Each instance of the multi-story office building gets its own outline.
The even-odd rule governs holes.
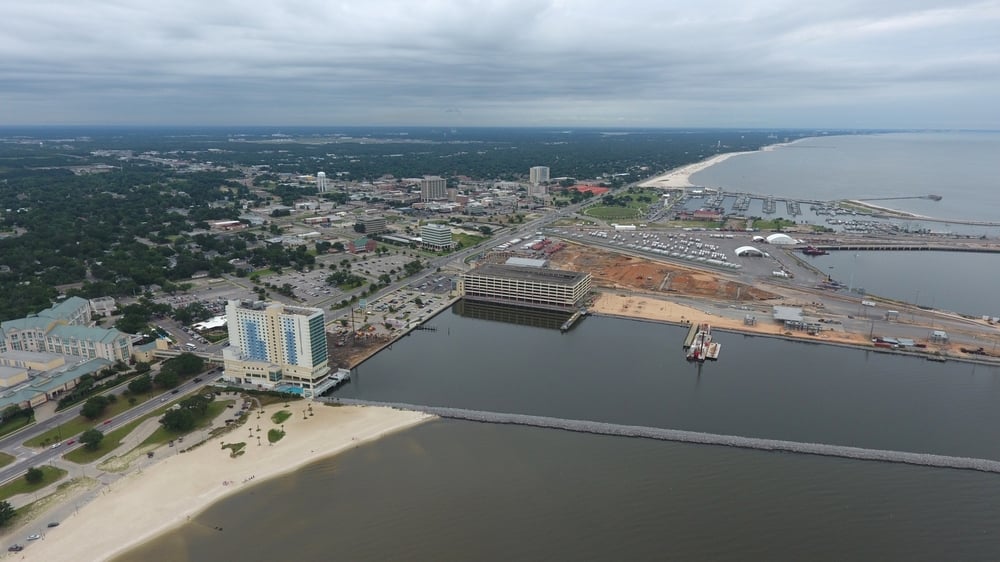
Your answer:
[[[548,182],[550,178],[550,171],[549,167],[543,166],[530,167],[529,174],[529,180],[532,185],[538,185],[544,182]]]
[[[330,371],[323,310],[316,308],[290,306],[272,302],[230,301],[226,308],[230,346],[224,349],[223,355],[227,380],[239,383],[258,385],[267,388],[296,392],[311,396],[323,391]]]
[[[532,267],[486,264],[461,275],[459,290],[465,299],[557,310],[571,310],[581,306],[592,287],[591,274]]]
[[[388,231],[386,217],[378,215],[363,215],[357,220],[357,224],[360,224],[364,226],[364,233],[368,235],[373,235],[382,233]]]
[[[453,244],[451,228],[447,225],[431,223],[421,226],[421,235],[422,245],[435,250],[450,249]]]
[[[421,201],[443,200],[447,198],[447,180],[438,176],[425,176],[421,181]]]

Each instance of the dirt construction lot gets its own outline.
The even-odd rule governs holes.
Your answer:
[[[731,281],[722,276],[677,265],[661,263],[570,243],[566,248],[552,255],[550,259],[553,268],[591,273],[596,286],[605,288],[624,289],[741,301],[756,301],[777,298],[776,294],[742,283]]]

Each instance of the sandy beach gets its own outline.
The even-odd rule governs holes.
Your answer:
[[[294,414],[284,422],[285,437],[270,447],[267,442],[267,430],[276,427],[269,417],[281,409],[278,404],[268,407],[259,422],[253,412],[246,425],[226,435],[212,439],[191,451],[165,459],[140,473],[133,473],[109,486],[107,491],[63,521],[61,525],[30,545],[15,559],[52,561],[75,560],[106,560],[183,523],[223,497],[242,491],[265,480],[294,470],[306,464],[431,419],[428,414],[373,407],[332,407],[316,403],[312,405],[313,417],[304,416],[304,412],[309,402],[292,402],[288,410]],[[220,444],[246,441],[245,454],[231,459],[229,449],[222,449]],[[250,437],[250,429],[259,425],[262,445]]]
[[[731,152],[717,155],[702,161],[687,165],[673,170],[663,175],[652,178],[641,183],[639,187],[647,187],[665,189],[695,187],[690,181],[690,177],[694,174],[737,155],[752,153],[750,152]]]

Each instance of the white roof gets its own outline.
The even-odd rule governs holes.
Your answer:
[[[742,246],[735,249],[735,254],[738,256],[755,253],[761,255],[765,254],[762,251],[752,246]]]
[[[798,242],[786,234],[782,233],[775,233],[770,235],[766,239],[767,243],[772,244],[794,244]]]

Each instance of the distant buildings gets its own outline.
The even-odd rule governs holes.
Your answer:
[[[590,274],[567,271],[508,265],[486,264],[463,274],[459,284],[459,290],[464,297],[470,300],[517,305],[537,308],[561,310],[572,310],[580,307],[592,288],[592,280]]]
[[[375,251],[377,245],[376,241],[365,236],[349,241],[347,245],[348,253],[355,254],[362,252],[370,253]]]
[[[226,378],[237,383],[258,385],[265,388],[289,391],[313,396],[326,390],[330,370],[323,311],[318,308],[289,306],[272,302],[229,301],[226,310],[230,346],[223,350]]]
[[[529,174],[529,180],[531,184],[536,186],[544,182],[548,182],[550,178],[550,171],[549,167],[543,166],[530,167]]]
[[[441,224],[431,223],[421,226],[421,238],[423,246],[431,249],[438,250],[450,249],[453,245],[452,232],[450,226]]]
[[[421,181],[421,201],[443,200],[447,198],[447,180],[438,176],[425,176]]]

